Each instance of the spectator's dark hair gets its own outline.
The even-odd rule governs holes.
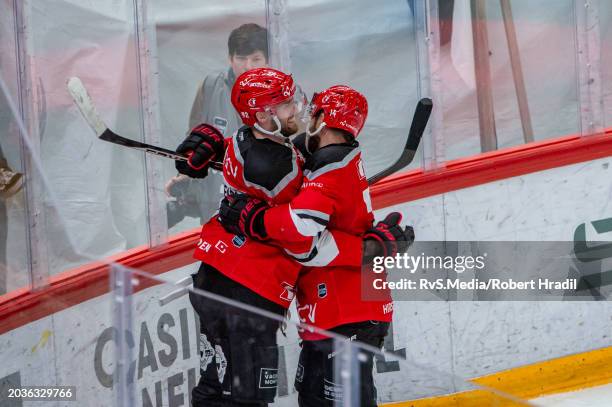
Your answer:
[[[231,57],[237,54],[240,55],[249,55],[257,51],[261,51],[264,55],[267,62],[268,58],[268,49],[267,32],[266,28],[260,26],[254,23],[248,23],[235,28],[230,34],[228,41],[228,46],[229,56]]]

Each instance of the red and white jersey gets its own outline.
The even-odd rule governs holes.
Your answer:
[[[280,247],[228,233],[214,215],[202,228],[200,240],[193,256],[212,266],[228,277],[266,298],[285,307],[289,306],[294,296],[294,288],[301,265],[285,254]],[[299,191],[303,176],[302,170],[303,159],[298,151],[290,144],[281,144],[268,139],[256,139],[249,127],[243,127],[227,143],[223,172],[226,194],[242,193],[265,201],[271,205],[286,203]]]
[[[325,329],[329,329],[343,324],[368,320],[392,321],[392,301],[389,291],[383,297],[383,301],[363,301],[361,294],[361,281],[362,235],[373,225],[373,218],[369,190],[362,163],[359,146],[355,144],[329,145],[318,150],[306,161],[303,182],[297,196],[288,204],[279,205],[267,211],[264,220],[267,234],[274,241],[286,248],[288,253],[305,266],[299,277],[297,291],[298,311],[303,322]],[[324,337],[308,331],[299,333],[304,340],[322,339]],[[336,239],[338,230],[350,235],[353,239]]]

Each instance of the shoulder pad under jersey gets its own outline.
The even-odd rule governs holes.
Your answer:
[[[244,125],[238,132],[235,139],[236,141],[234,146],[237,159],[239,160],[243,167],[243,173],[246,182],[259,189],[263,188],[268,191],[267,195],[271,197],[275,196],[283,190],[298,174],[297,154],[290,145],[285,145],[277,143],[268,139],[256,139],[253,135],[251,129]]]

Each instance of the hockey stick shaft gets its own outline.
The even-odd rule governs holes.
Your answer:
[[[96,134],[100,140],[109,142],[126,147],[140,150],[145,152],[172,159],[186,162],[188,158],[171,150],[130,139],[121,136],[109,129],[99,116],[93,103],[91,98],[79,78],[74,77],[69,79],[67,84],[68,90],[80,112],[86,121]],[[210,167],[217,170],[222,170],[222,163],[218,162],[212,162]]]
[[[391,166],[369,178],[367,184],[372,185],[392,174],[404,168],[412,162],[416,153],[433,108],[433,104],[430,98],[422,98],[417,104],[413,117],[407,140],[401,155]]]

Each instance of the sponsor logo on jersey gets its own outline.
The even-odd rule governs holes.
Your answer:
[[[278,369],[272,368],[261,368],[260,371],[259,384],[259,388],[276,388],[278,379]]]
[[[238,166],[232,164],[232,159],[229,153],[227,153],[224,162],[224,167],[228,172],[228,173],[234,177],[238,176],[237,175],[238,170]]]
[[[323,184],[319,182],[315,182],[309,181],[310,182],[305,182],[302,184],[302,188],[314,187],[319,188],[323,188]]]
[[[228,247],[228,245],[224,242],[220,240],[216,243],[215,247],[220,253],[224,254],[226,251]]]
[[[212,246],[211,244],[206,241],[205,241],[202,239],[200,239],[197,245],[198,248],[203,251],[207,253],[209,252]]]
[[[295,287],[292,285],[286,282],[282,282],[281,285],[283,287],[283,291],[280,295],[280,298],[286,301],[290,302],[294,299],[295,295]]]
[[[232,238],[232,243],[235,247],[240,248],[246,243],[246,237],[239,235],[235,235],[233,239]]]
[[[393,310],[393,302],[391,302],[382,305],[384,315],[392,312]]]
[[[307,304],[305,305],[297,308],[298,314],[302,323],[306,323],[311,324],[315,323],[316,317],[316,305],[318,304],[311,305],[313,304]],[[306,314],[304,318],[301,316],[303,315],[303,311],[306,311]]]
[[[328,290],[327,292],[327,287],[325,283],[321,283],[317,285],[318,293],[318,297],[320,298],[324,298],[327,296]]]

